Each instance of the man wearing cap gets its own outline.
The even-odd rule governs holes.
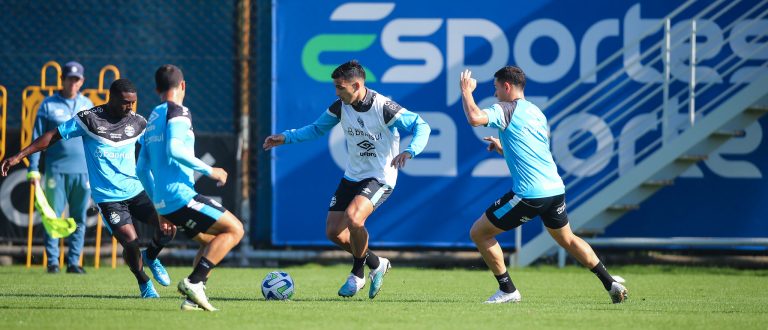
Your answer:
[[[86,214],[91,194],[83,146],[82,137],[77,137],[67,140],[63,140],[45,150],[43,189],[48,200],[57,214],[61,216],[68,202],[70,216],[74,218],[78,228],[66,239],[69,250],[66,256],[67,273],[84,274],[85,270],[78,264],[83,249],[86,224]],[[87,110],[95,107],[91,101],[79,92],[84,82],[84,69],[80,63],[72,61],[65,64],[62,74],[63,88],[55,95],[45,98],[39,107],[33,131],[33,140],[50,130],[69,120],[82,110]],[[59,273],[59,239],[51,238],[46,231],[46,252],[48,257],[47,272],[52,273]],[[30,164],[27,177],[34,185],[41,184],[41,177],[38,168],[40,153],[29,154]]]

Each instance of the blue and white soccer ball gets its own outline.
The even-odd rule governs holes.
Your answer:
[[[285,300],[290,299],[294,292],[294,288],[295,288],[293,280],[288,273],[280,271],[273,271],[268,273],[262,282],[261,288],[263,296],[267,300]]]

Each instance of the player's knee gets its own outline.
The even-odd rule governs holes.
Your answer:
[[[365,223],[366,218],[359,213],[354,210],[347,210],[345,213],[345,217],[347,221],[349,229],[356,229],[363,228]]]

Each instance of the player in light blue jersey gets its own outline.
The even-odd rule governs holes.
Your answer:
[[[404,167],[407,161],[420,153],[426,146],[431,130],[428,124],[417,114],[407,110],[392,100],[365,86],[365,70],[356,60],[338,66],[331,74],[338,98],[313,124],[268,136],[263,145],[265,150],[284,144],[297,143],[319,138],[339,123],[344,130],[349,158],[345,172],[330,203],[326,221],[326,235],[332,242],[353,255],[353,264],[351,272],[338,292],[339,297],[352,297],[365,286],[364,266],[368,265],[370,278],[369,298],[374,299],[382,287],[384,276],[392,265],[387,258],[380,258],[368,249],[368,232],[365,226],[367,219],[391,194],[395,186],[399,168]],[[413,138],[405,150],[400,153],[400,132],[413,133]]]
[[[568,221],[564,197],[565,189],[550,151],[549,130],[545,116],[537,106],[526,100],[524,95],[525,75],[519,67],[505,66],[494,74],[495,97],[499,100],[489,108],[481,110],[475,103],[472,93],[476,86],[476,80],[471,77],[471,73],[468,69],[461,73],[460,82],[463,109],[470,125],[497,128],[499,138],[485,137],[489,142],[488,151],[495,151],[504,156],[512,178],[512,189],[489,207],[472,226],[470,234],[484,260],[496,278],[500,289],[488,299],[486,303],[520,302],[521,295],[514,285],[505,266],[502,250],[495,237],[503,232],[511,230],[539,216],[552,237],[582,264],[592,270],[601,281],[614,303],[623,302],[627,297],[627,289],[611,277],[588,243],[573,234]]]
[[[43,188],[46,197],[56,214],[61,215],[68,203],[70,213],[77,225],[77,229],[66,239],[69,250],[66,256],[66,273],[84,274],[85,270],[79,264],[85,236],[87,211],[91,194],[84,154],[82,139],[78,137],[58,143],[45,151],[44,170],[45,176]],[[84,68],[80,63],[72,61],[64,65],[62,75],[62,89],[54,95],[44,99],[37,112],[32,138],[36,139],[46,132],[69,120],[81,111],[93,108],[93,103],[79,92],[84,82]],[[45,249],[48,257],[47,262],[47,273],[59,273],[59,239],[50,237],[45,230]],[[39,185],[41,177],[38,167],[41,153],[32,153],[29,157],[28,179],[35,185]]]
[[[109,103],[79,112],[76,116],[42,135],[17,154],[3,161],[0,167],[1,175],[6,176],[10,167],[15,165],[27,155],[46,149],[58,141],[82,137],[86,163],[91,183],[93,199],[97,202],[108,230],[120,242],[124,250],[123,257],[137,280],[142,298],[155,298],[159,297],[150,279],[143,271],[144,264],[149,267],[158,283],[165,286],[170,285],[170,278],[157,257],[160,251],[173,237],[176,228],[166,225],[161,227],[155,210],[136,175],[135,144],[144,131],[147,120],[131,111],[135,106],[137,98],[136,88],[130,80],[118,79],[111,84]],[[150,247],[142,252],[139,247],[138,237],[133,224],[134,219],[144,222],[154,227],[155,231]]]
[[[186,86],[181,69],[172,65],[163,65],[155,73],[156,89],[163,102],[152,110],[142,143],[137,166],[139,178],[149,193],[163,221],[169,221],[185,232],[187,236],[202,244],[195,259],[194,269],[190,275],[179,282],[178,290],[188,298],[181,305],[181,310],[216,310],[210,303],[205,293],[205,283],[210,272],[242,238],[244,234],[242,223],[219,203],[209,197],[198,194],[194,189],[194,172],[199,172],[217,181],[219,186],[223,186],[227,179],[227,173],[224,169],[208,165],[194,156],[194,138],[191,111],[182,105],[186,90]]]

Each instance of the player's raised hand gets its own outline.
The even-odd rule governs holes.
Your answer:
[[[475,78],[471,78],[471,71],[467,69],[466,69],[460,73],[460,86],[462,91],[471,93],[475,90],[477,82]]]
[[[396,168],[399,169],[404,167],[407,160],[412,158],[411,152],[405,151],[395,157],[394,158],[391,163],[391,167],[392,166]]]
[[[4,177],[8,175],[8,172],[10,168],[16,165],[20,162],[20,159],[16,157],[11,157],[2,161],[2,164],[0,164],[0,174]]]
[[[282,134],[275,134],[267,137],[264,142],[263,146],[264,150],[269,150],[274,147],[281,145],[285,143],[285,136]]]
[[[503,148],[502,148],[500,140],[492,136],[488,136],[483,138],[484,141],[489,141],[489,146],[488,144],[487,149],[490,153],[494,151],[498,153],[503,156]]]
[[[223,168],[216,167],[212,167],[212,172],[210,176],[213,179],[217,181],[217,187],[221,187],[225,185],[227,180],[228,174]]]

